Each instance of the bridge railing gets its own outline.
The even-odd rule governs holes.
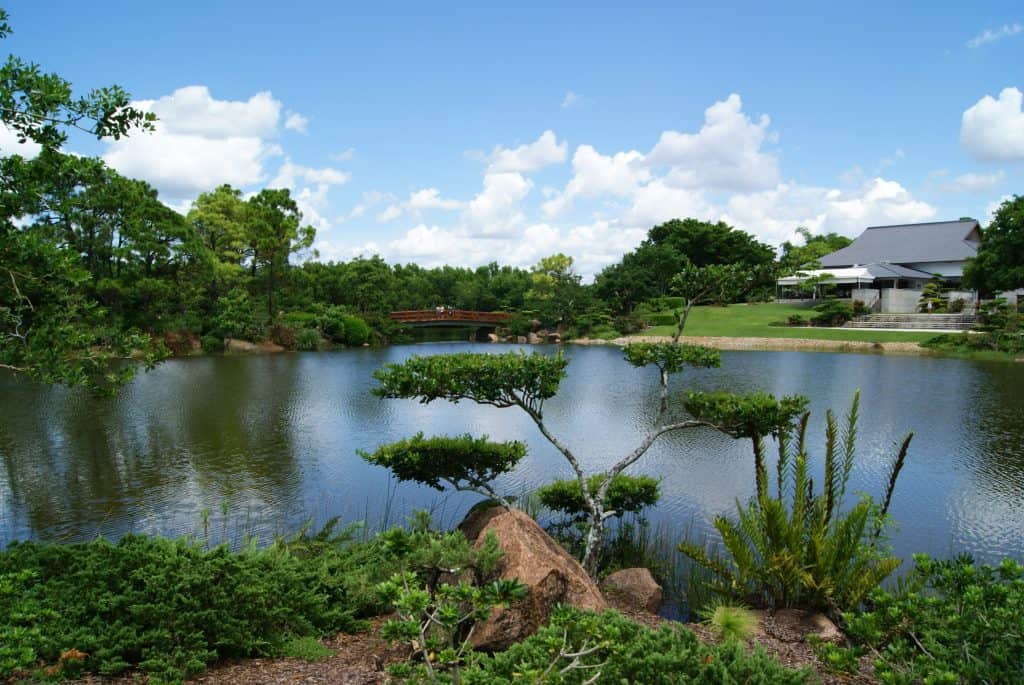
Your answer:
[[[494,324],[508,323],[511,315],[506,312],[490,312],[467,310],[453,310],[445,308],[439,311],[435,309],[421,310],[410,310],[394,311],[390,313],[390,318],[394,321],[403,323],[456,321],[473,323]]]

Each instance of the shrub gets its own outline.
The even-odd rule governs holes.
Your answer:
[[[850,320],[854,317],[854,309],[851,304],[835,299],[825,301],[814,307],[815,311],[819,313],[812,319],[812,323],[817,326],[840,326]]]
[[[800,327],[805,326],[807,322],[804,317],[798,314],[792,314],[787,319],[787,326]]]
[[[225,351],[225,344],[224,339],[217,335],[208,334],[201,337],[201,348],[204,353],[217,353]]]
[[[295,334],[295,330],[289,326],[279,323],[272,325],[269,331],[269,338],[273,343],[282,347],[287,350],[291,350],[295,348],[296,341]]]
[[[651,326],[671,326],[676,324],[676,318],[672,313],[662,312],[643,315],[643,319]]]
[[[345,343],[349,346],[360,346],[370,341],[372,334],[372,329],[363,319],[357,316],[344,316],[343,321],[345,336]]]
[[[718,516],[714,522],[729,558],[709,555],[704,548],[686,540],[679,549],[716,576],[709,588],[721,595],[777,608],[790,607],[828,611],[834,615],[855,607],[900,564],[900,560],[885,553],[876,544],[883,531],[891,497],[913,435],[909,433],[891,464],[885,494],[880,508],[866,494],[852,508],[843,506],[847,483],[855,460],[856,426],[859,408],[859,392],[854,398],[841,435],[831,409],[826,414],[826,451],[821,492],[816,494],[809,471],[805,437],[809,414],[802,415],[794,445],[790,429],[777,432],[779,448],[774,497],[770,492],[768,472],[761,437],[766,431],[751,430],[755,459],[756,494],[746,506],[737,503],[737,521]]]
[[[648,685],[675,685],[679,683],[744,683],[748,685],[788,685],[809,682],[809,672],[787,669],[757,646],[749,652],[743,644],[735,641],[720,646],[701,643],[693,632],[684,628],[664,627],[655,631],[636,624],[613,611],[595,614],[561,606],[554,611],[549,624],[532,636],[503,652],[490,655],[478,655],[473,664],[463,672],[463,685],[510,685],[514,683],[550,683],[563,685],[637,683]]]
[[[177,682],[200,671],[207,664],[219,658],[278,654],[288,638],[356,628],[356,607],[349,599],[342,571],[351,567],[339,544],[329,544],[317,555],[303,558],[282,544],[263,550],[248,548],[236,554],[223,546],[207,551],[194,542],[130,535],[115,544],[101,539],[87,544],[54,545],[35,543],[12,543],[0,556],[0,678],[19,668],[29,668],[38,661],[65,668],[70,649],[82,654],[74,666],[108,676],[137,668],[149,674],[152,682]]]
[[[962,556],[950,561],[934,561],[923,555],[916,555],[914,569],[899,591],[877,590],[871,594],[869,610],[846,615],[849,635],[871,646],[878,656],[874,663],[876,675],[885,683],[1024,683],[1024,565],[1007,558],[997,566],[976,566],[970,557]]]
[[[218,299],[215,306],[214,324],[217,331],[221,332],[224,337],[251,339],[255,336],[255,319],[252,304],[248,293],[244,288],[238,287],[233,289]]]
[[[306,328],[299,331],[295,336],[295,340],[294,344],[296,350],[305,351],[314,351],[319,350],[321,342],[320,334],[317,330]]]
[[[644,325],[644,321],[640,317],[633,315],[623,315],[615,317],[612,323],[616,331],[621,335],[626,335],[637,332],[643,329]]]
[[[961,298],[953,298],[948,301],[946,308],[949,313],[962,313],[966,308],[967,302]]]
[[[860,316],[865,315],[870,313],[870,309],[866,305],[864,301],[860,300],[853,300],[852,304],[853,312],[854,316]]]

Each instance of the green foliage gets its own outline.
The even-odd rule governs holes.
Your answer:
[[[201,348],[204,353],[219,353],[225,351],[225,344],[224,339],[217,335],[209,334],[203,336],[201,339]]]
[[[315,351],[319,350],[321,342],[320,334],[316,329],[305,328],[298,331],[295,337],[295,349],[302,351]]]
[[[1024,682],[1024,566],[1008,558],[995,567],[974,564],[970,557],[963,556],[947,561],[935,561],[924,555],[915,555],[915,568],[898,592],[880,589],[872,593],[867,611],[846,614],[849,635],[871,647],[877,655],[874,665],[876,675],[883,683],[897,685],[916,683],[992,683],[1009,684]]]
[[[932,337],[920,344],[924,347],[934,349],[958,351],[990,351],[1015,355],[1024,353],[1024,316],[1008,304],[1006,300],[1002,298],[983,304],[975,332],[955,335],[947,334]]]
[[[286,544],[263,550],[247,548],[235,554],[223,546],[207,551],[195,543],[129,535],[116,544],[101,540],[85,544],[54,545],[14,542],[0,556],[0,677],[36,663],[61,664],[61,654],[73,649],[84,653],[83,669],[111,676],[136,668],[148,673],[152,682],[179,682],[219,658],[279,654],[287,639],[355,628],[357,607],[350,599],[342,572],[350,562],[343,547],[334,544],[309,557],[292,553]]]
[[[801,327],[806,325],[807,323],[803,316],[796,314],[787,317],[787,326]]]
[[[441,491],[445,482],[457,490],[469,490],[482,493],[501,500],[489,483],[501,474],[511,471],[526,454],[526,444],[517,441],[491,442],[486,437],[476,438],[468,434],[454,437],[440,436],[425,438],[421,432],[412,437],[381,446],[373,453],[358,452],[368,462],[390,469],[402,481],[415,481]]]
[[[400,363],[387,365],[375,372],[373,377],[381,383],[374,391],[378,396],[388,398],[417,398],[424,404],[439,399],[455,402],[466,400],[502,407],[520,406],[531,411],[540,412],[544,401],[554,396],[564,375],[568,360],[561,355],[549,356],[538,353],[513,352],[499,354],[461,353],[422,357],[414,356]]]
[[[819,313],[811,319],[813,325],[834,327],[841,326],[852,319],[855,314],[853,306],[849,303],[834,299],[829,299],[814,307],[815,311]]]
[[[372,330],[368,324],[361,318],[357,316],[345,316],[342,320],[344,328],[345,343],[350,346],[360,346],[371,341]]]
[[[748,638],[752,635],[757,626],[757,618],[748,608],[742,605],[736,605],[720,599],[702,608],[698,613],[703,622],[711,628],[719,638],[730,640],[734,639],[741,640]]]
[[[687,366],[698,368],[716,368],[720,366],[721,360],[720,351],[716,349],[697,345],[666,343],[632,343],[624,346],[624,359],[634,366],[641,367],[654,364],[659,370],[669,374],[677,373]]]
[[[803,238],[803,245],[795,245],[788,241],[783,242],[781,246],[782,253],[779,259],[779,267],[781,274],[791,274],[801,269],[819,269],[819,260],[826,255],[848,246],[853,242],[850,238],[834,233],[815,235],[803,227],[799,227],[795,230]]]
[[[755,411],[754,417],[768,417],[760,426],[757,418],[747,424],[754,448],[757,495],[746,505],[737,504],[737,519],[718,516],[714,523],[728,556],[711,555],[702,547],[688,541],[680,544],[681,551],[716,576],[709,587],[719,594],[777,608],[790,607],[830,611],[833,615],[855,607],[901,563],[876,545],[884,527],[891,498],[913,434],[907,435],[891,465],[882,504],[878,507],[866,494],[853,507],[845,507],[846,486],[855,461],[856,428],[860,395],[856,395],[841,432],[832,411],[827,412],[824,476],[820,492],[816,492],[809,471],[805,440],[808,414],[804,414],[795,432],[777,417],[803,407],[802,402],[781,413],[769,405],[767,412]],[[773,424],[783,427],[777,432],[779,452],[775,476],[775,494],[771,494],[762,438]],[[725,422],[726,431],[737,436],[745,420]]]
[[[967,262],[964,269],[963,282],[968,287],[992,294],[1024,287],[1024,196],[1016,196],[1001,203],[990,224],[982,230],[982,240],[975,257]]]
[[[217,331],[227,338],[252,339],[256,336],[255,318],[251,301],[248,293],[244,288],[238,287],[233,289],[216,301],[214,324]]]
[[[766,393],[737,394],[725,392],[692,392],[687,394],[684,404],[687,411],[696,418],[707,422],[736,438],[748,437],[758,439],[771,435],[775,436],[789,431],[799,415],[805,411],[808,400],[801,396],[785,396],[780,399]]]
[[[809,635],[808,640],[812,645],[816,655],[826,671],[834,673],[855,674],[859,672],[862,650],[857,647],[844,647],[828,642],[824,642],[814,635]]]
[[[468,634],[473,624],[487,618],[494,607],[505,606],[525,596],[527,587],[515,580],[496,580],[479,587],[464,581],[424,587],[416,573],[406,572],[393,576],[377,588],[383,601],[394,608],[397,618],[386,621],[381,630],[382,637],[390,642],[404,643],[410,647],[413,655],[420,658],[419,664],[400,664],[390,670],[393,676],[415,682],[460,682],[463,665],[473,652]]]
[[[644,509],[657,503],[660,496],[660,480],[647,476],[633,476],[621,473],[616,475],[609,487],[605,501],[606,513],[614,512],[614,516],[620,518],[627,514],[638,514]],[[555,481],[538,489],[537,495],[542,505],[551,510],[564,514],[573,521],[578,522],[586,520],[589,514],[579,481],[575,479]],[[596,492],[601,484],[607,476],[603,474],[594,474],[587,479],[591,492]]]
[[[703,644],[692,631],[682,628],[664,627],[656,631],[641,626],[612,611],[596,614],[563,607],[555,610],[549,623],[534,635],[502,652],[477,658],[462,674],[463,685],[510,685],[514,683],[540,683],[559,685],[642,683],[646,685],[675,685],[679,683],[742,683],[749,685],[795,685],[809,682],[809,673],[785,668],[759,648],[748,651],[741,643],[731,642],[720,646]]]
[[[918,311],[925,313],[942,313],[947,311],[947,301],[945,294],[948,289],[943,278],[937,275],[924,285],[918,304]]]

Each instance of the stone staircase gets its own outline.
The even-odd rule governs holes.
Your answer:
[[[845,324],[844,328],[877,329],[936,330],[970,330],[974,326],[976,318],[973,314],[871,314],[857,317]]]

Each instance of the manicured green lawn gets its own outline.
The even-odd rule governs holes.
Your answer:
[[[785,321],[790,315],[797,314],[807,319],[814,315],[814,311],[808,308],[785,304],[766,303],[762,304],[739,304],[726,307],[710,306],[695,307],[691,312],[683,336],[794,338],[878,342],[920,342],[937,334],[932,332],[902,332],[849,329],[773,326],[769,324]],[[637,335],[672,335],[673,326],[653,326]]]

